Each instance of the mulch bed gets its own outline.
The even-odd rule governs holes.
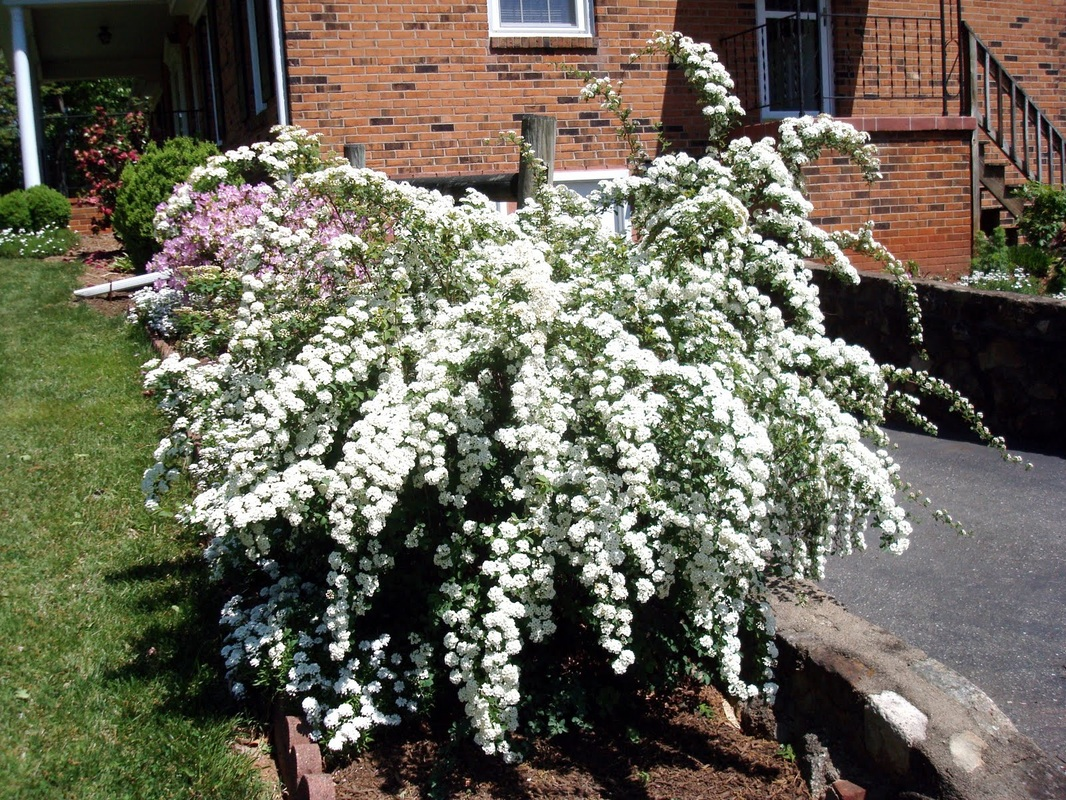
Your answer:
[[[586,798],[593,800],[810,800],[811,796],[796,764],[782,753],[779,743],[742,734],[723,707],[723,697],[710,687],[688,686],[666,697],[652,697],[631,705],[626,718],[610,728],[562,736],[535,744],[524,762],[512,768],[484,754],[470,741],[453,741],[445,731],[435,732],[425,726],[375,731],[372,747],[350,762],[333,769],[337,800],[395,797],[417,800],[446,797],[482,800],[556,798]]]
[[[85,261],[85,269],[79,278],[80,285],[86,287],[110,282],[130,277],[129,273],[112,270],[112,262],[124,253],[121,245],[111,232],[99,234],[82,234],[76,247],[64,256],[57,256],[55,260],[70,261]],[[128,311],[130,292],[116,292],[111,294],[77,300],[108,316],[122,316]]]

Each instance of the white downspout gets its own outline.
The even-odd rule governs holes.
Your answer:
[[[39,145],[32,76],[24,11],[21,6],[10,6],[12,33],[13,69],[14,72],[22,162],[25,189],[41,184],[41,171],[39,151]]]
[[[169,278],[171,273],[168,269],[162,271],[145,274],[74,290],[74,295],[80,298],[94,297],[118,291],[124,291],[141,288],[162,280]]]
[[[269,13],[271,29],[272,56],[278,120],[278,125],[287,126],[291,124],[285,69],[283,31],[281,13],[281,0],[269,0]]]

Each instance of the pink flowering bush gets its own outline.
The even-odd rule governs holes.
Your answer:
[[[664,33],[650,47],[670,53],[697,85],[715,139],[704,156],[665,155],[588,199],[545,185],[521,211],[507,218],[476,193],[459,203],[364,170],[309,160],[306,137],[289,130],[276,143],[226,154],[197,172],[160,214],[158,227],[170,244],[170,267],[210,252],[211,269],[229,270],[238,289],[222,345],[204,359],[176,355],[152,364],[146,379],[171,424],[144,479],[150,505],[183,473],[194,489],[180,519],[203,537],[213,573],[231,594],[222,611],[225,663],[235,694],[263,685],[299,701],[316,735],[333,752],[363,745],[376,727],[430,711],[458,716],[484,751],[517,760],[521,732],[551,732],[593,720],[592,710],[695,673],[739,697],[774,696],[774,622],[765,596],[770,579],[820,575],[827,557],[865,547],[868,533],[893,552],[906,548],[910,526],[896,493],[904,484],[879,424],[895,409],[915,416],[913,398],[894,384],[935,386],[927,376],[876,363],[867,351],[827,338],[807,260],[826,262],[844,280],[857,280],[842,245],[877,254],[895,268],[869,231],[830,235],[812,224],[800,169],[826,146],[845,153],[872,178],[878,163],[863,134],[825,117],[783,121],[779,140],[724,139],[740,108],[710,47]],[[620,201],[634,206],[632,237],[608,234],[599,216]],[[273,178],[267,189],[229,190],[250,163]],[[617,105],[617,92],[605,80],[590,80],[584,94]],[[217,232],[198,219],[212,202],[228,223]],[[253,223],[246,207],[261,202]]]
[[[135,295],[131,316],[158,335],[180,343],[187,353],[216,354],[225,348],[243,292],[242,281],[246,276],[283,285],[290,294],[273,298],[273,305],[288,303],[295,312],[329,306],[331,299],[349,280],[365,280],[366,270],[352,267],[335,249],[364,228],[363,217],[338,205],[332,198],[281,180],[248,182],[249,176],[270,177],[269,168],[278,166],[275,150],[291,157],[297,152],[307,165],[324,167],[314,139],[295,129],[279,130],[279,141],[241,150],[210,161],[190,182],[177,186],[170,200],[159,207],[155,225],[162,249],[148,262],[147,271],[167,274],[153,287]]]
[[[99,106],[95,109],[96,119],[82,131],[83,147],[74,150],[75,163],[87,182],[86,198],[96,211],[92,219],[92,231],[110,228],[115,206],[115,201],[121,186],[121,175],[127,165],[136,162],[147,141],[148,122],[142,111],[132,111],[122,116],[110,115],[104,108]]]

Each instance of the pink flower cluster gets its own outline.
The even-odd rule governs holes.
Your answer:
[[[301,277],[318,285],[322,291],[329,291],[335,282],[336,261],[332,256],[332,244],[342,235],[357,235],[366,226],[362,217],[337,208],[327,199],[289,188],[281,193],[270,184],[222,185],[209,191],[197,192],[181,186],[175,196],[185,195],[180,203],[169,201],[160,206],[157,227],[162,239],[162,250],[147,266],[149,272],[170,271],[169,287],[180,288],[186,283],[183,272],[189,268],[213,266],[243,274],[256,274],[299,271]]]
[[[237,232],[254,228],[260,215],[263,205],[273,200],[274,190],[265,184],[249,185],[239,186],[222,185],[212,192],[194,192],[190,194],[191,206],[186,206],[175,218],[165,221],[163,233],[174,232],[162,241],[162,251],[153,258],[146,268],[150,272],[171,271],[171,285],[176,287],[185,283],[180,271],[184,268],[213,265],[230,266],[241,262],[246,246],[245,237],[238,237]],[[159,206],[159,212],[166,213],[167,203]]]

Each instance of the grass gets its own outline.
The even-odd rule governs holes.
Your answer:
[[[0,259],[0,576],[0,798],[139,798],[256,798],[265,788],[249,759],[232,751],[230,744],[243,723],[222,685],[218,660],[217,598],[208,583],[197,543],[181,533],[168,514],[149,515],[143,508],[138,479],[149,462],[161,425],[139,387],[139,365],[152,356],[146,342],[128,334],[122,323],[70,302],[80,264]]]

